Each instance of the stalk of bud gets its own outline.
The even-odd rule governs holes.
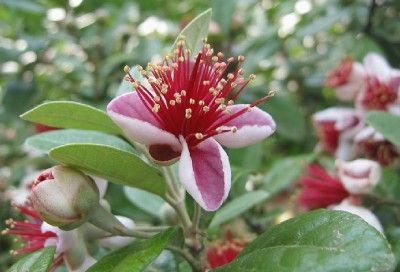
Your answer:
[[[95,183],[90,177],[79,171],[65,166],[55,166],[45,171],[37,178],[33,184],[31,193],[29,198],[35,209],[45,221],[64,230],[70,230],[79,226],[88,220],[90,214],[99,207],[99,192]]]

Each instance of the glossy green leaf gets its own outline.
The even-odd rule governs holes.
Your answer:
[[[26,272],[30,271],[39,272],[47,272],[53,261],[55,252],[55,247],[46,247],[42,249],[34,252],[26,256],[21,259],[10,268],[7,272]]]
[[[273,227],[254,240],[251,244],[246,247],[234,262],[215,271],[221,272],[228,271],[263,271],[267,272],[272,271],[320,272],[333,271],[393,271],[395,260],[388,243],[383,235],[359,217],[343,211],[318,210],[304,214]]]
[[[213,15],[212,13],[213,21],[217,22],[221,29],[224,34],[228,34],[231,26],[234,13],[236,5],[236,1],[234,0],[212,0],[212,7]]]
[[[212,10],[208,9],[200,14],[189,23],[180,33],[174,43],[172,48],[174,49],[178,41],[181,37],[185,37],[185,41],[187,48],[191,50],[195,55],[199,51],[202,45],[202,41],[207,37],[212,14]]]
[[[384,135],[384,137],[394,144],[400,147],[400,117],[389,113],[383,112],[370,112],[367,117],[367,122],[378,131]]]
[[[272,195],[276,194],[287,188],[301,176],[306,165],[312,161],[313,157],[312,155],[298,155],[300,156],[289,157],[278,161],[274,163],[265,176],[262,182],[261,189],[262,189]]]
[[[61,128],[70,128],[90,130],[96,130],[113,134],[121,134],[121,130],[113,122],[105,112],[93,107],[81,103],[66,101],[55,101],[53,102],[48,102],[40,105],[21,115],[21,118],[25,120],[50,126]]]
[[[95,144],[68,144],[50,150],[49,154],[51,158],[63,164],[73,166],[94,175],[107,179],[108,181],[141,189],[163,196],[165,192],[165,183],[162,174],[155,168],[146,163],[136,155],[113,147]]]
[[[142,271],[159,255],[176,233],[176,229],[169,229],[164,232],[155,236],[148,240],[136,240],[133,244],[118,250],[102,258],[94,265],[87,270],[87,272],[137,272]]]
[[[129,200],[132,203],[137,207],[151,215],[152,215],[157,218],[159,218],[160,214],[160,210],[162,206],[166,203],[160,196],[135,188],[129,187],[125,187],[124,192],[126,196]]]
[[[135,151],[132,146],[123,140],[115,136],[107,134],[101,132],[91,131],[78,130],[74,129],[66,129],[64,130],[59,130],[42,133],[32,136],[26,139],[25,143],[27,146],[35,148],[37,150],[47,153],[52,149],[66,144],[79,143],[85,143],[100,144],[110,146],[122,150],[134,153]]]
[[[236,217],[245,212],[257,204],[261,202],[266,200],[270,195],[269,193],[262,191],[253,191],[236,198],[227,203],[223,205],[221,209],[218,210],[210,224],[210,228],[214,228]]]

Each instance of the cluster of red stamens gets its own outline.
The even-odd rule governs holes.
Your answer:
[[[348,81],[353,68],[353,59],[352,59],[348,57],[342,60],[338,68],[332,71],[328,76],[328,78],[326,82],[326,85],[332,88],[340,86],[346,84]]]
[[[361,102],[364,107],[370,110],[387,110],[387,106],[393,103],[397,100],[397,94],[396,90],[390,86],[380,81],[374,77],[369,77],[367,80],[367,89],[365,93]]]
[[[124,70],[127,74],[126,79],[132,83],[142,102],[158,121],[163,129],[177,136],[182,135],[191,146],[196,145],[202,141],[217,134],[227,132],[234,132],[238,129],[234,127],[224,127],[227,123],[248,111],[253,107],[261,103],[273,95],[272,91],[266,96],[254,102],[246,108],[233,113],[227,107],[234,104],[239,95],[251,80],[255,79],[255,75],[251,75],[247,80],[243,78],[244,71],[241,66],[245,59],[242,55],[237,58],[238,63],[233,72],[228,73],[235,58],[229,58],[224,62],[224,55],[220,52],[215,55],[210,45],[205,42],[200,52],[194,60],[191,59],[191,51],[185,48],[185,42],[181,39],[172,55],[167,55],[160,64],[149,64],[147,70],[138,67],[139,72],[146,79],[146,83],[136,80],[130,72],[130,68],[126,66]]]
[[[25,244],[23,248],[16,250],[12,250],[10,253],[13,255],[23,254],[33,252],[40,249],[44,247],[47,239],[52,238],[57,238],[56,233],[51,232],[47,232],[43,233],[41,228],[43,222],[37,212],[28,206],[15,206],[19,211],[27,217],[29,218],[29,220],[21,221],[10,219],[6,220],[5,224],[9,227],[1,232],[4,235],[13,235],[17,236],[21,238]]]
[[[232,262],[247,245],[248,241],[244,239],[235,238],[231,232],[226,232],[226,238],[222,240],[219,240],[213,243],[213,245],[208,248],[207,255],[208,261],[211,268],[216,268]]]

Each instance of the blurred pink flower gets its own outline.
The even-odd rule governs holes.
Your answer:
[[[337,68],[329,73],[326,83],[327,86],[335,89],[338,98],[343,101],[350,101],[354,100],[358,93],[363,91],[365,87],[365,74],[364,67],[359,62],[355,62],[350,58],[348,57],[343,59]]]
[[[134,79],[126,67],[127,77],[137,91],[122,95],[111,101],[107,108],[108,113],[115,123],[121,127],[128,138],[143,144],[147,146],[150,156],[159,164],[171,164],[180,158],[179,171],[180,180],[187,191],[205,210],[212,211],[219,208],[228,195],[231,184],[231,171],[228,157],[220,144],[230,147],[242,147],[262,140],[271,135],[276,129],[275,122],[269,114],[255,107],[259,104],[268,99],[270,94],[250,104],[234,104],[239,95],[254,76],[247,79],[243,78],[244,71],[241,67],[244,60],[243,56],[238,57],[238,64],[232,73],[227,73],[234,59],[230,58],[225,61],[221,52],[213,56],[213,49],[206,43],[196,58],[192,61],[190,51],[185,48],[184,42],[180,41],[177,48],[172,56],[167,56],[161,64],[149,64],[149,71],[140,70],[147,82],[143,83]]]
[[[342,159],[350,159],[354,157],[355,153],[353,142],[353,138],[355,134],[361,127],[360,119],[356,111],[350,108],[346,108],[332,107],[316,113],[312,116],[314,127],[316,128],[319,139],[319,147],[323,150]]]

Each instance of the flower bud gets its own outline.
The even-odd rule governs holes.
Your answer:
[[[358,159],[353,161],[348,162],[340,160],[336,161],[336,166],[338,171],[338,175],[343,185],[349,193],[354,194],[363,194],[371,192],[375,186],[379,182],[381,175],[381,168],[379,164],[373,161],[365,159]]]
[[[99,207],[99,191],[94,181],[88,176],[77,170],[63,166],[55,166],[43,172],[34,182],[32,188],[29,198],[35,208],[40,214],[43,219],[50,224],[65,230],[70,230],[79,226],[88,220],[89,214]]]

